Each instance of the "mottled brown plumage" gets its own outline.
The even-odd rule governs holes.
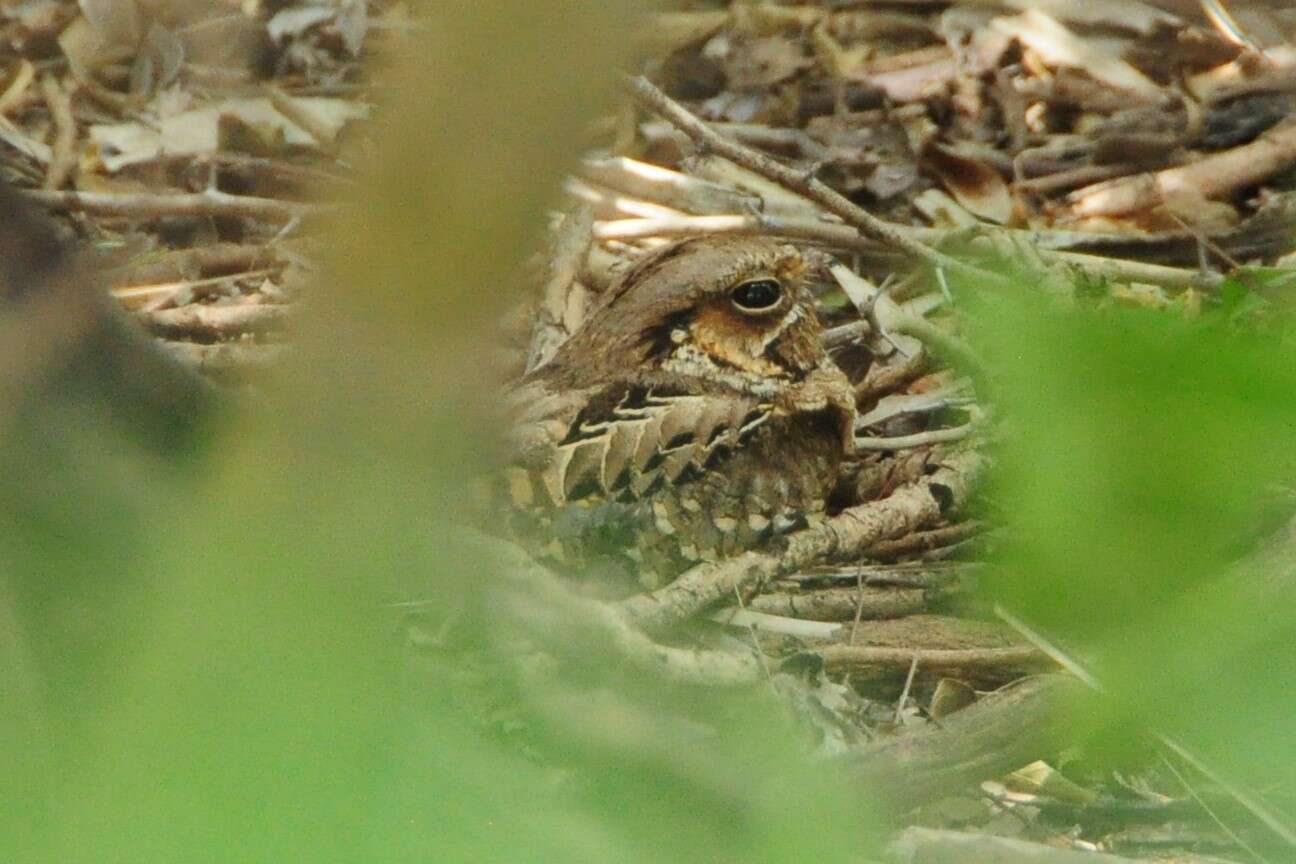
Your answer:
[[[515,501],[539,515],[540,528],[556,536],[569,559],[626,558],[629,567],[668,578],[692,562],[765,545],[790,527],[821,515],[850,453],[855,414],[853,389],[821,345],[822,330],[807,284],[809,267],[794,247],[755,238],[700,238],[682,241],[646,256],[624,275],[551,361],[525,378],[510,395],[516,472],[512,480]]]

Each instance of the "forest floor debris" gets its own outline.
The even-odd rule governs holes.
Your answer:
[[[783,558],[755,555],[700,566],[679,582],[615,606],[569,596],[557,580],[530,569],[529,591],[585,620],[639,665],[669,677],[742,685],[807,665],[895,704],[868,704],[870,734],[900,728],[856,753],[863,771],[916,807],[996,775],[958,818],[933,809],[896,842],[897,858],[949,853],[1061,862],[1105,848],[1129,856],[1251,853],[1177,773],[1203,770],[1179,752],[1135,789],[1108,778],[1077,803],[1053,783],[1009,790],[1004,774],[1066,746],[1042,706],[1076,681],[1048,672],[1056,657],[983,621],[943,615],[984,569],[967,559],[996,534],[958,512],[975,471],[958,445],[982,432],[975,385],[984,363],[960,341],[948,283],[954,276],[993,287],[1006,260],[1040,287],[1098,305],[1139,305],[1191,317],[1232,289],[1266,303],[1291,286],[1296,183],[1296,14],[1283,3],[1255,3],[1229,13],[1218,3],[1002,3],[683,3],[646,24],[644,73],[626,84],[636,103],[592,125],[589,156],[566,185],[567,197],[545,276],[511,334],[513,373],[542,363],[627,262],[674,237],[719,233],[765,234],[811,244],[838,256],[840,296],[824,296],[831,342],[867,410],[859,441],[876,450],[858,480],[878,502],[798,535]],[[111,293],[175,358],[226,385],[255,380],[289,351],[295,306],[308,300],[314,221],[352,189],[351,168],[366,159],[369,104],[379,100],[368,63],[384,40],[399,39],[410,12],[397,0],[232,5],[222,1],[98,5],[96,17],[71,0],[42,0],[0,7],[0,176],[61,217],[68,232],[102,254]],[[648,635],[669,622],[702,615],[754,640],[749,653],[659,643]],[[810,567],[828,547],[856,558],[850,565]]]

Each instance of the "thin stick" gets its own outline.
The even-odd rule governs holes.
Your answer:
[[[940,443],[946,443],[961,440],[973,432],[977,424],[969,423],[954,427],[927,431],[904,436],[888,437],[855,437],[854,442],[857,449],[866,450],[892,451]]]
[[[901,693],[896,706],[894,721],[897,726],[901,725],[904,704],[908,700],[911,689],[919,664],[919,654],[915,652]]]
[[[751,636],[754,645],[758,647],[756,633],[760,631],[804,639],[814,639],[827,640],[835,638],[843,624],[795,617],[748,609],[739,596],[738,606],[721,609],[711,614],[710,620],[730,626],[746,628]]]
[[[920,414],[928,414],[953,407],[965,407],[974,403],[974,399],[966,393],[968,386],[966,379],[960,379],[946,386],[922,394],[899,394],[886,397],[878,402],[871,411],[861,415],[856,419],[856,430],[862,430],[898,416]]]
[[[904,555],[932,552],[967,540],[985,531],[985,524],[976,520],[969,520],[926,531],[916,532],[893,540],[879,542],[867,551],[870,558],[894,559]]]
[[[155,300],[172,297],[186,290],[207,293],[202,290],[241,280],[263,278],[274,273],[275,269],[262,269],[214,276],[198,279],[152,284],[123,286],[110,289],[109,293],[126,308],[134,309]]]
[[[814,201],[862,233],[933,267],[943,266],[973,277],[998,283],[1006,280],[1002,277],[950,257],[916,240],[901,227],[875,217],[816,178],[798,171],[718,133],[642,76],[627,79],[628,89],[642,105],[658,114],[683,132],[701,148],[721,155],[740,165]]]
[[[308,188],[315,188],[310,184],[337,184],[355,186],[359,183],[353,178],[324,168],[293,163],[282,159],[259,157],[237,152],[216,152],[201,154],[180,154],[163,152],[138,164],[187,165],[210,165],[269,175],[275,178],[302,184]]]
[[[595,224],[595,238],[602,240],[629,240],[656,237],[665,238],[708,234],[768,235],[818,243],[839,249],[876,254],[886,248],[847,225],[764,214],[713,214],[612,219]],[[1048,232],[1030,232],[1017,229],[989,228],[982,235],[990,240],[992,249],[999,248],[995,243],[996,238],[1012,239],[1020,237],[1030,242],[1033,250],[1044,261],[1072,265],[1095,275],[1125,282],[1142,282],[1180,289],[1193,288],[1208,290],[1218,288],[1224,277],[1220,274],[1140,261],[1051,248],[1044,244],[1052,241]],[[935,243],[968,232],[928,228],[903,228],[917,237]]]
[[[1272,128],[1250,143],[1216,153],[1192,163],[1084,187],[1073,192],[1066,199],[1073,215],[1080,218],[1119,215],[1152,207],[1180,195],[1209,198],[1217,197],[1241,187],[1254,184],[1290,166],[1296,159],[1296,126],[1280,125]]]
[[[162,253],[149,253],[113,269],[108,274],[109,284],[115,288],[128,288],[134,285],[177,281],[204,276],[239,273],[267,266],[281,258],[273,247],[257,243],[216,243],[211,245]]]
[[[929,648],[915,649],[887,646],[829,645],[806,652],[820,658],[828,672],[850,671],[857,676],[884,678],[909,667],[916,660],[922,664],[926,675],[1006,682],[1023,676],[1052,670],[1056,668],[1048,657],[1033,646],[1018,646],[956,649],[946,648]]]
[[[582,164],[582,173],[587,179],[625,194],[656,201],[676,210],[689,213],[742,212],[751,209],[756,202],[754,197],[731,188],[653,164],[624,157],[613,157],[605,159],[587,159]]]
[[[596,239],[640,239],[650,237],[694,236],[701,234],[771,235],[788,238],[809,240],[844,249],[873,252],[880,251],[876,243],[860,236],[855,229],[840,224],[759,214],[733,214],[619,219],[597,223],[594,232]]]
[[[864,602],[864,595],[863,574],[862,570],[856,573],[858,595],[854,618],[851,629],[848,644],[853,645],[856,643],[856,637],[859,625],[862,617]]]
[[[283,329],[293,308],[283,304],[210,305],[193,303],[178,308],[146,311],[137,314],[142,323],[151,333],[170,339],[208,339],[213,340],[244,333],[259,333]]]
[[[878,803],[887,808],[885,815],[898,819],[906,810],[937,798],[946,797],[967,788],[975,789],[981,781],[1061,751],[1074,742],[1085,717],[1076,715],[1075,706],[1087,695],[1082,685],[1064,675],[1045,675],[1017,682],[942,720],[941,727],[931,724],[880,739],[848,755],[845,760],[879,795]]]
[[[901,309],[889,323],[892,332],[913,336],[935,348],[938,354],[945,354],[948,358],[965,367],[975,374],[983,376],[988,372],[986,365],[971,347],[955,336],[923,318],[910,314]]]
[[[925,319],[907,311],[870,282],[843,265],[832,265],[829,270],[852,302],[875,330],[883,336],[893,333],[902,333],[916,338],[931,345],[954,361],[966,367],[981,379],[986,377],[986,365],[970,346]]]
[[[47,190],[24,190],[19,193],[33,202],[52,208],[134,219],[183,216],[218,216],[248,218],[271,222],[287,222],[295,218],[313,216],[328,212],[332,209],[312,204],[257,197],[231,195],[215,190],[187,194],[165,195],[138,193],[94,193]]]
[[[526,369],[528,373],[548,362],[570,335],[564,323],[565,314],[573,284],[587,256],[592,241],[591,230],[593,219],[591,209],[586,205],[581,205],[565,216],[555,235],[549,263],[549,272],[543,292],[527,358]]]
[[[1105,695],[1106,691],[1093,675],[1077,662],[1033,628],[999,604],[994,604],[994,615],[1011,627],[1030,643],[1049,656],[1064,669],[1094,691]]]
[[[35,67],[29,60],[21,59],[18,64],[5,90],[0,93],[0,116],[5,115],[25,101],[27,97],[26,91],[35,78]]]
[[[746,626],[752,645],[753,650],[759,659],[767,681],[772,680],[773,675],[768,658],[761,649],[756,629],[756,617],[751,613],[747,612],[741,590],[735,583],[734,592],[738,608],[730,613],[728,621],[738,627],[740,622]],[[776,616],[760,616],[763,617],[772,618]],[[800,625],[807,622],[796,622]],[[813,624],[817,622],[808,622]]]
[[[1219,273],[1194,270],[1153,263],[1064,250],[1054,250],[1039,248],[1037,252],[1042,259],[1075,266],[1089,273],[1124,282],[1140,282],[1181,289],[1192,288],[1203,290],[1217,290],[1225,280],[1225,276]]]
[[[933,589],[905,587],[869,587],[864,585],[862,574],[856,574],[856,586],[847,588],[831,587],[823,589],[785,592],[776,591],[766,592],[752,598],[747,604],[748,610],[804,621],[828,622],[841,629],[858,615],[860,622],[866,618],[873,620],[893,619],[928,611],[930,599],[939,592]]]
[[[868,321],[862,320],[854,321],[826,330],[823,336],[823,343],[825,348],[830,350],[856,342],[871,332],[871,327]]]
[[[40,87],[55,127],[55,136],[52,148],[52,158],[42,187],[48,190],[58,189],[74,176],[77,168],[77,127],[73,114],[70,94],[54,75],[45,75],[40,78]]]

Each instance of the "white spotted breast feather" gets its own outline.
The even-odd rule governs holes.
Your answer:
[[[737,395],[675,393],[630,384],[612,384],[576,392],[548,393],[540,386],[531,386],[514,432],[515,466],[509,483],[514,506],[542,516],[541,529],[557,540],[565,560],[586,563],[594,557],[627,556],[640,569],[665,578],[696,561],[725,556],[758,546],[821,512],[836,473],[837,427],[829,420],[783,415],[770,403]]]

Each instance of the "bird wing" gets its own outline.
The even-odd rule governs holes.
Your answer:
[[[543,394],[528,408],[514,436],[518,464],[534,472],[549,499],[556,505],[597,495],[630,502],[648,496],[663,484],[687,482],[715,467],[748,441],[753,433],[773,416],[774,405],[731,395],[672,393],[649,387],[626,385],[612,385],[573,393]]]

